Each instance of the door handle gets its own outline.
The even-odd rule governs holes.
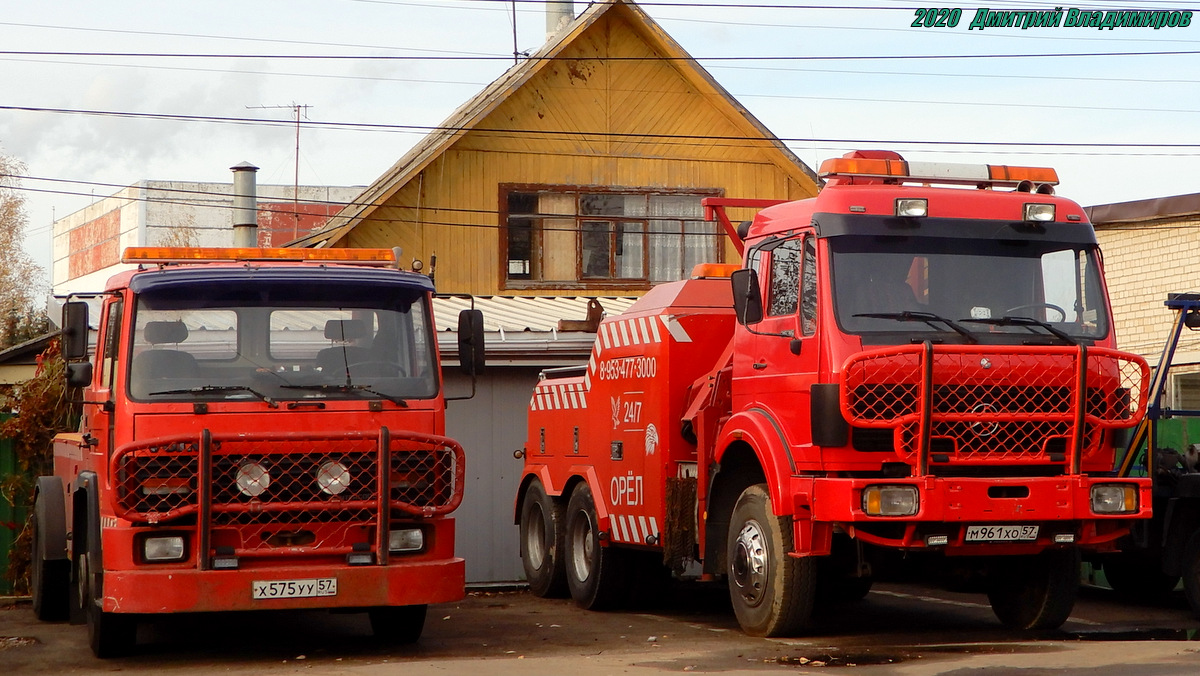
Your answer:
[[[752,368],[756,370],[762,370],[768,367],[766,363],[757,362],[752,364]]]

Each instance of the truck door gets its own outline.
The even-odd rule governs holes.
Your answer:
[[[115,402],[115,385],[118,362],[121,346],[122,317],[124,304],[122,299],[114,298],[105,303],[95,362],[97,370],[94,394],[88,398],[96,402]],[[88,406],[92,417],[86,423],[85,431],[97,438],[106,440],[103,446],[111,453],[116,441],[114,423],[113,406]]]
[[[751,328],[757,333],[750,342],[752,360],[747,382],[759,407],[779,425],[792,448],[790,462],[795,471],[798,447],[811,446],[810,413],[810,388],[818,379],[816,240],[812,232],[807,232],[785,240],[765,252],[760,271],[764,303],[764,320]]]

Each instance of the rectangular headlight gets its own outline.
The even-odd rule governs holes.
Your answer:
[[[390,530],[389,535],[389,550],[392,552],[407,552],[420,551],[423,547],[423,534],[420,528],[411,528],[407,529]]]
[[[1023,217],[1025,221],[1040,222],[1051,222],[1055,220],[1056,209],[1055,204],[1035,203],[1024,203]]]
[[[1092,487],[1091,492],[1091,503],[1092,511],[1097,514],[1115,514],[1136,512],[1138,508],[1138,499],[1137,486],[1130,484],[1100,484]]]
[[[895,215],[903,217],[923,217],[927,215],[928,211],[928,204],[927,199],[921,198],[898,198],[895,202]]]
[[[143,542],[143,557],[148,562],[167,562],[184,560],[186,553],[185,545],[183,536],[166,536],[146,537]]]
[[[862,495],[862,510],[867,514],[873,516],[911,516],[917,514],[919,507],[919,495],[916,487],[907,485],[876,485],[865,488]]]

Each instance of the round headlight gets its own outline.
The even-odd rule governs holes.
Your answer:
[[[349,487],[351,480],[351,475],[345,466],[336,461],[329,461],[324,463],[319,467],[316,478],[320,491],[330,495],[338,495],[342,493]]]
[[[236,484],[240,492],[249,497],[256,497],[266,491],[270,484],[271,478],[266,468],[257,462],[247,461],[238,466],[236,478]]]

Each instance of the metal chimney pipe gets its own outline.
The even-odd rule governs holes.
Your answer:
[[[546,3],[546,31],[548,39],[562,29],[572,21],[574,17],[573,2],[568,1],[548,0]]]
[[[256,172],[260,169],[247,161],[229,168],[234,172],[233,195],[233,246],[238,247],[258,247],[257,234],[257,221]]]

